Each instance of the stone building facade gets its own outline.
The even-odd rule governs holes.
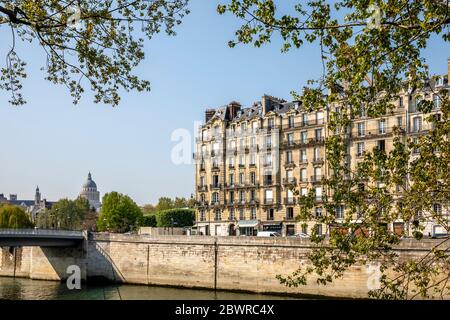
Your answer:
[[[295,218],[299,214],[298,197],[291,191],[293,186],[303,195],[307,194],[311,189],[315,192],[317,205],[315,209],[319,214],[324,210],[320,203],[324,192],[321,183],[322,178],[329,174],[325,151],[325,139],[332,134],[327,127],[331,112],[340,106],[331,106],[323,110],[305,111],[299,101],[288,102],[265,94],[261,100],[246,108],[234,101],[216,109],[208,109],[205,113],[205,122],[199,129],[194,156],[195,161],[196,211],[196,225],[199,234],[224,236],[231,235],[256,235],[260,230],[276,231],[284,235],[292,235],[300,232],[309,234],[313,225],[297,222]],[[405,92],[399,96],[395,110],[387,116],[376,118],[369,118],[363,109],[352,122],[348,132],[349,142],[349,154],[348,165],[354,169],[365,151],[377,147],[388,152],[393,149],[394,127],[399,128],[402,136],[414,138],[427,133],[431,125],[417,108],[420,99],[432,100],[434,104],[433,112],[439,114],[439,100],[434,92],[439,89],[449,89],[450,63],[449,59],[448,74],[431,78],[427,88],[420,92]],[[396,232],[403,232],[405,224],[400,220],[390,227]],[[426,226],[425,233],[433,233],[435,225]],[[321,233],[330,232],[326,225],[318,227]],[[339,214],[344,215],[345,207]]]

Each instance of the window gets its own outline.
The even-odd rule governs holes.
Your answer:
[[[202,210],[200,212],[200,219],[199,217],[200,221],[205,221],[206,219],[205,212],[206,211]]]
[[[319,181],[321,178],[321,167],[315,167],[314,170],[314,175],[315,181]]]
[[[358,116],[361,117],[365,117],[366,115],[366,111],[364,106],[361,106],[358,111]]]
[[[245,191],[239,191],[239,202],[245,202]]]
[[[288,189],[287,191],[287,195],[286,202],[287,204],[291,204],[294,203],[294,195],[292,190]]]
[[[272,164],[272,155],[271,153],[267,153],[265,156],[265,165],[267,166],[271,166]]]
[[[382,119],[378,121],[378,128],[379,134],[385,134],[386,132],[386,120],[384,119]]]
[[[234,167],[234,157],[230,157],[228,160],[229,164],[230,167]]]
[[[256,184],[256,174],[255,172],[251,172],[250,174],[250,178],[251,184],[254,184],[252,185]]]
[[[289,116],[288,119],[288,128],[294,128],[294,118],[293,116]]]
[[[292,207],[288,207],[287,210],[286,215],[286,219],[293,219],[294,217],[294,208]]]
[[[265,135],[265,147],[267,148],[271,148],[272,146],[272,137],[271,135],[267,135],[266,137]]]
[[[300,171],[300,179],[302,182],[306,182],[307,180],[307,175],[306,177],[307,172],[306,168],[302,168]]]
[[[215,204],[219,202],[219,194],[217,192],[213,192],[212,195],[212,200],[213,204]]]
[[[245,220],[245,217],[244,210],[242,207],[239,211],[239,219],[241,220]]]
[[[208,130],[203,130],[202,133],[202,140],[208,140]]]
[[[317,207],[316,206],[315,211],[316,218],[320,218],[322,215],[322,207]]]
[[[302,149],[301,151],[300,149],[300,162],[302,163],[306,163],[307,161],[307,156],[306,149]]]
[[[213,175],[212,178],[213,187],[216,188],[220,187],[219,186],[219,176],[217,175]]]
[[[314,227],[316,227],[316,232],[318,236],[322,236],[323,233],[322,228],[322,224],[318,224]]]
[[[308,234],[308,229],[306,224],[302,224],[301,231],[302,229],[302,233],[307,234]]]
[[[270,129],[274,128],[274,120],[273,118],[269,118],[268,121],[268,129]]]
[[[322,188],[320,187],[316,187],[315,190],[315,195],[316,201],[321,201],[322,199]]]
[[[420,117],[414,117],[413,120],[413,132],[418,132],[422,130],[422,118]]]
[[[418,97],[415,97],[415,102],[411,111],[411,112],[415,112],[418,111],[418,108],[421,102],[422,98],[420,96],[416,96]]]
[[[235,220],[235,212],[234,208],[231,208],[230,210],[230,214],[229,219],[231,220]]]
[[[205,198],[205,194],[201,194],[200,198],[200,202],[203,203],[207,202],[206,201]]]
[[[232,140],[231,142],[230,140],[230,149],[234,151],[236,148],[236,140]]]
[[[400,129],[402,127],[403,119],[402,117],[397,117],[397,125]]]
[[[239,166],[245,166],[245,157],[244,155],[240,155],[239,158]]]
[[[361,122],[357,124],[357,134],[360,138],[361,137],[365,135],[365,123],[363,122]]]
[[[268,202],[269,203],[273,201],[273,191],[270,189],[266,190],[265,191],[265,198]]]
[[[292,151],[287,151],[286,154],[286,163],[289,164],[293,162]]]
[[[257,208],[253,207],[251,209],[251,219],[254,220],[257,218],[256,209]]]
[[[240,172],[242,173],[239,173],[239,184],[242,185],[245,183],[245,178],[244,173]]]
[[[229,195],[230,197],[230,203],[234,203],[235,199],[234,191],[230,191]]]
[[[321,159],[320,152],[320,148],[314,148],[314,161],[320,161]]]
[[[400,97],[399,100],[399,107],[402,108],[404,106],[403,101],[403,97]]]
[[[302,131],[301,134],[301,142],[303,143],[307,143],[307,131]]]
[[[322,111],[320,111],[316,113],[316,124],[323,124],[324,114]]]
[[[294,135],[293,133],[289,133],[288,135],[287,133],[287,139],[288,145],[292,146],[294,143]]]
[[[268,208],[267,215],[267,219],[269,220],[273,220],[274,218],[274,210],[275,209],[271,208],[269,210]]]
[[[384,152],[385,152],[385,140],[378,140],[377,143],[377,147],[379,151]]]
[[[264,184],[267,185],[272,185],[272,174],[265,174],[264,177]]]
[[[205,186],[205,178],[206,177],[202,176],[200,178],[200,186],[203,187]]]
[[[293,173],[293,171],[292,170],[288,170],[287,172],[286,170],[286,176],[288,181],[291,182],[292,182],[294,178]]]
[[[308,115],[306,114],[302,114],[302,125],[304,126],[308,125]]]
[[[441,99],[439,95],[438,94],[434,94],[433,97],[433,108],[435,109],[439,109],[441,105]]]
[[[316,141],[321,141],[322,139],[322,129],[316,129],[315,132],[315,137]]]
[[[433,204],[433,211],[438,215],[442,215],[442,205],[438,203],[434,203],[436,204]]]
[[[358,143],[357,144],[357,154],[355,154],[359,157],[361,157],[363,155],[365,147],[364,142],[360,142]]]
[[[303,196],[307,196],[308,192],[307,188],[306,187],[302,187],[300,190],[300,195]]]
[[[252,122],[252,129],[253,133],[257,132],[258,127],[258,123],[259,122],[256,121]]]
[[[234,174],[232,173],[233,174],[229,174],[229,182],[230,186],[233,186],[234,184]]]
[[[250,162],[249,164],[253,166],[256,165],[256,155],[253,153],[251,153],[250,156]]]
[[[251,190],[250,193],[250,201],[255,201],[256,199],[256,192],[255,190]]]
[[[250,139],[250,145],[252,148],[256,147],[256,137],[252,136]]]
[[[220,221],[221,219],[221,211],[220,209],[216,209],[215,212],[215,219],[216,221]]]
[[[343,219],[344,217],[344,205],[337,205],[336,210],[336,218],[339,219]]]

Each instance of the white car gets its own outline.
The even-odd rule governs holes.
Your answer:
[[[309,238],[309,235],[304,233],[300,233],[302,232],[298,233],[297,233],[293,235],[293,237],[302,238]]]
[[[257,233],[257,236],[260,237],[281,237],[281,234],[277,232],[271,231],[261,231]]]

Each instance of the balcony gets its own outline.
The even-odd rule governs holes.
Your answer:
[[[263,185],[266,186],[270,186],[274,184],[274,181],[270,179],[271,180],[264,180]]]
[[[305,177],[300,177],[299,182],[300,183],[307,183],[308,181],[309,180]]]
[[[315,157],[312,162],[314,165],[322,164],[324,163],[324,159],[321,157]]]
[[[210,184],[210,189],[213,190],[218,190],[222,189],[222,184],[216,183],[218,184]]]
[[[289,161],[287,161],[285,162],[285,166],[286,168],[290,168],[295,167],[295,163],[291,160]]]
[[[214,221],[221,221],[222,220],[221,215],[217,215],[214,217]]]
[[[296,198],[294,197],[288,197],[284,198],[284,204],[289,205],[297,204],[296,203]]]
[[[211,168],[212,171],[219,171],[220,169],[220,168],[219,164],[213,164]]]
[[[197,186],[197,191],[200,192],[204,192],[208,191],[208,189],[206,185],[201,185]]]
[[[301,159],[299,163],[300,166],[304,166],[308,164],[308,160],[306,159]]]
[[[274,199],[272,198],[265,198],[264,200],[264,204],[266,205],[270,205],[274,204]]]
[[[315,145],[324,144],[325,139],[323,138],[325,137],[317,137],[315,138],[310,138],[308,144],[311,145]]]
[[[255,199],[250,199],[249,204],[252,205],[259,205],[259,201]]]
[[[311,182],[314,183],[320,183],[322,179],[322,175],[314,175],[312,176],[311,177]]]
[[[230,169],[234,169],[235,167],[235,165],[233,164],[229,164],[228,167]]]
[[[291,178],[283,178],[283,184],[286,185],[295,185],[297,183],[297,179],[293,177],[289,177]]]
[[[210,204],[206,201],[200,201],[197,203],[197,207],[206,207]]]

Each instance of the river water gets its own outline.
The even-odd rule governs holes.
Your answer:
[[[151,286],[125,285],[108,285],[90,286],[82,285],[81,290],[69,290],[65,283],[17,278],[0,277],[0,299],[17,300],[209,300],[213,299],[222,300],[248,300],[281,299],[294,299],[290,297],[244,293],[223,292],[223,291],[216,292],[209,290],[182,289]]]

